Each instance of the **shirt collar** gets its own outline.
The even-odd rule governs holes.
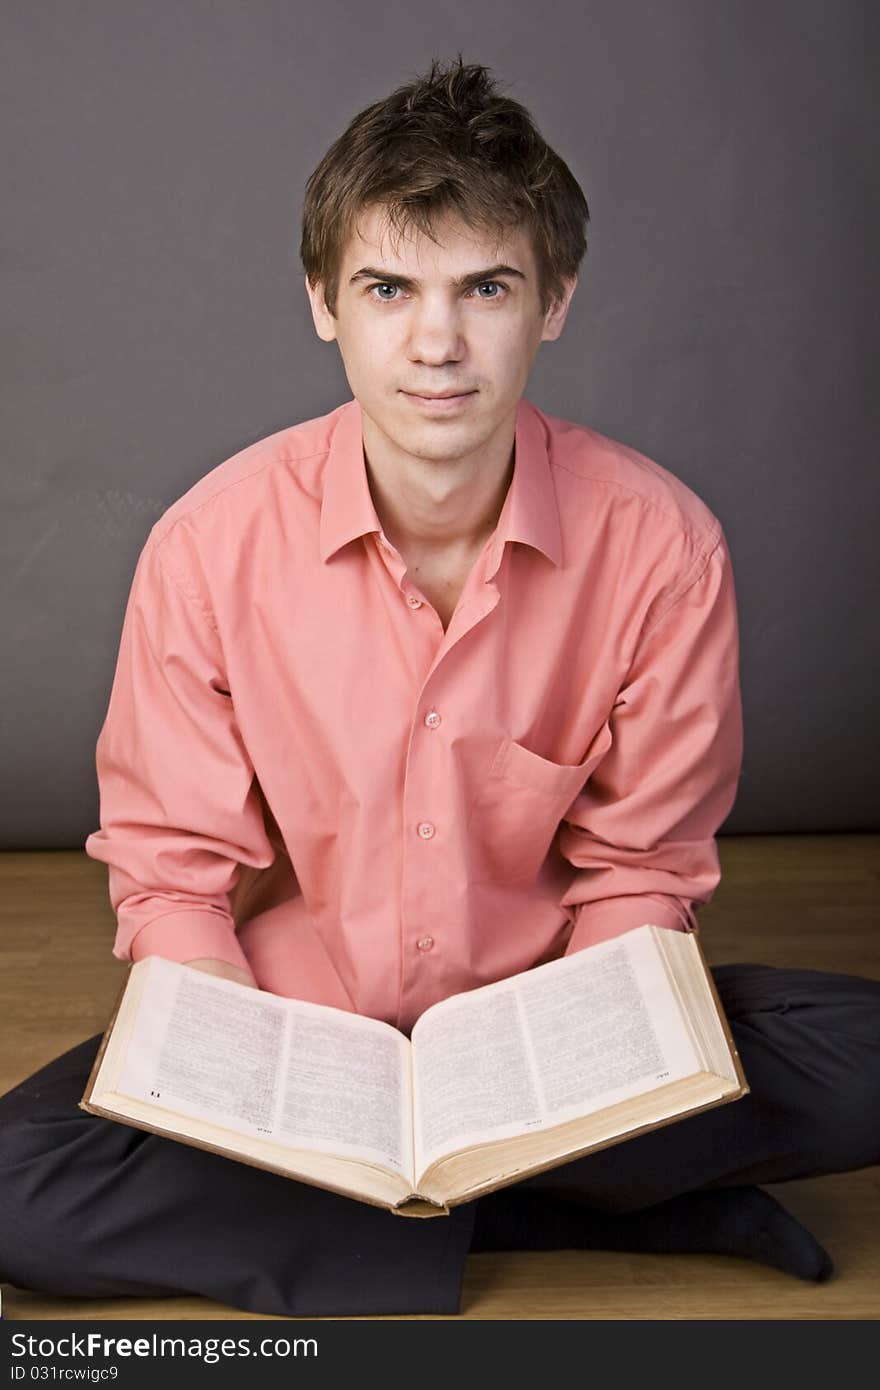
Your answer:
[[[549,465],[546,430],[540,410],[524,399],[518,401],[515,432],[515,467],[493,537],[488,578],[497,570],[506,541],[519,541],[539,550],[558,567],[562,562],[561,534],[556,496]],[[320,525],[320,555],[325,563],[344,545],[365,534],[382,531],[370,491],[364,458],[361,407],[356,399],[339,406],[331,440],[324,478]]]

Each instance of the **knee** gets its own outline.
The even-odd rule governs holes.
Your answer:
[[[47,1289],[42,1277],[59,1264],[64,1243],[53,1239],[48,1231],[41,1233],[39,1217],[34,1219],[40,1187],[39,1163],[34,1153],[28,1154],[27,1136],[22,1134],[23,1122],[0,1123],[0,1280],[25,1288]]]
[[[802,1098],[804,1118],[808,1123],[818,1169],[822,1171],[848,1171],[880,1164],[880,996],[880,992],[873,1001],[874,1017],[869,1028],[864,1008],[850,1019],[827,1020],[824,1027],[813,1032],[813,1047],[803,1053],[798,1071],[802,1084],[795,1083],[791,1093]]]
[[[735,1034],[741,1029],[742,1045],[757,1078],[756,1092],[770,1105],[775,1124],[784,1123],[793,1142],[810,1163],[809,1173],[848,1171],[880,1163],[880,982],[829,973],[788,971],[782,976],[777,995],[748,1001],[752,1007],[731,1024]]]
[[[120,1128],[81,1111],[77,1104],[101,1036],[94,1037],[72,1049],[0,1097],[0,1278],[16,1285],[56,1293],[88,1293],[88,1236],[89,1186],[98,1184],[112,1159],[112,1145],[101,1144],[101,1131]]]
[[[831,1171],[849,1171],[880,1164],[880,1050],[870,1054],[866,1052],[860,1065],[851,1065],[825,1088],[822,1107],[814,1111],[814,1123],[825,1166]]]
[[[22,1118],[0,1124],[0,1279],[16,1286],[49,1293],[86,1296],[104,1290],[92,1288],[90,1272],[95,1262],[96,1237],[89,1230],[87,1191],[89,1180],[98,1178],[83,1138],[89,1117],[82,1115],[82,1121]]]

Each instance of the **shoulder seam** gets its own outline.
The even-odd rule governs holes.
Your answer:
[[[579,473],[557,460],[553,460],[550,465],[586,483],[597,483],[615,487],[635,498],[645,506],[652,508],[671,521],[681,523],[681,517],[663,507],[660,503],[656,502],[616,479]],[[706,533],[699,532],[685,524],[682,529],[685,534],[700,543],[706,540],[713,541],[717,536],[717,532],[713,530]]]
[[[165,536],[150,542],[154,549],[159,567],[162,573],[173,585],[184,599],[191,603],[214,633],[219,631],[212,611],[206,607],[199,596],[195,593],[189,591],[174,572],[166,564],[162,557],[161,549],[170,531]]]
[[[203,501],[195,505],[174,520],[161,537],[162,542],[167,538],[180,522],[192,516],[215,501],[229,490],[259,476],[263,472],[277,464],[281,463],[304,462],[321,455],[329,453],[329,447],[307,455],[297,455],[296,457],[282,456],[268,460],[262,465],[243,477],[232,480]],[[161,526],[161,517],[157,524]]]
[[[686,572],[679,588],[675,590],[667,603],[642,632],[640,640],[643,640],[699,580],[706,570],[713,556],[719,548],[723,539],[723,529],[720,525],[714,536],[714,542],[704,551],[699,554]]]
[[[227,484],[211,496],[186,511],[163,530],[159,519],[147,544],[154,548],[158,564],[162,572],[184,598],[196,609],[213,632],[218,633],[217,623],[213,613],[197,593],[184,584],[162,555],[162,550],[179,524],[215,501],[227,491],[258,476],[267,469],[279,463],[304,462],[328,453],[329,449],[325,448],[306,455],[284,455],[268,460],[261,466],[246,475]]]

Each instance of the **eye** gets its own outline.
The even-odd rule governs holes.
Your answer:
[[[392,302],[396,296],[396,291],[401,287],[389,282],[378,282],[369,286],[367,292],[368,296],[380,299],[385,302]],[[395,294],[388,296],[378,295],[380,296],[373,295],[373,290],[379,290],[386,289],[395,292]]]
[[[475,287],[477,290],[493,287],[498,290],[506,292],[508,286],[496,281],[486,281]],[[477,297],[493,299],[498,299],[504,295],[494,294],[489,296],[479,295]]]

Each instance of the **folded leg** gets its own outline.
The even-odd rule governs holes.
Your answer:
[[[880,981],[845,974],[746,963],[718,965],[711,970],[750,1086],[750,1094],[525,1180],[522,1185],[581,1192],[594,1207],[617,1211],[636,1210],[689,1191],[773,1183],[859,1169],[880,1163]]]
[[[0,1280],[40,1291],[84,1297],[201,1295],[244,1310],[292,1316],[334,1316],[460,1312],[461,1276],[471,1240],[475,1204],[455,1208],[450,1218],[407,1218],[82,1111],[78,1108],[100,1039],[95,1036],[56,1059],[0,1099]]]

